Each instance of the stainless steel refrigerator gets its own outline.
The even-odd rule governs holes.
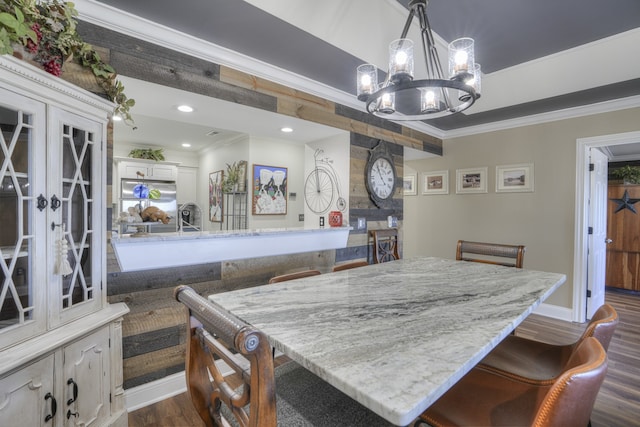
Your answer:
[[[122,179],[121,184],[120,207],[120,212],[128,212],[129,207],[138,207],[142,210],[149,206],[156,206],[172,218],[167,225],[160,222],[146,226],[147,232],[156,233],[176,232],[178,223],[176,195],[176,183],[173,181],[167,181]],[[139,232],[138,227],[134,225],[122,226],[121,233],[126,234]]]

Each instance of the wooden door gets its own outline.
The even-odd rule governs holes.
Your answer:
[[[640,291],[640,202],[633,204],[633,199],[640,199],[640,185],[610,184],[608,188],[608,236],[612,241],[607,247],[606,286],[636,291]],[[625,205],[625,190],[629,199]],[[629,207],[633,208],[637,213],[633,212]]]

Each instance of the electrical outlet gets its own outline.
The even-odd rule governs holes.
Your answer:
[[[322,216],[320,216],[319,219],[319,224],[320,228],[324,228],[325,224],[325,218]]]
[[[304,214],[299,214],[299,221],[302,222],[304,221]]]
[[[392,216],[388,216],[387,221],[388,219],[388,227],[391,228],[397,227],[397,217]]]

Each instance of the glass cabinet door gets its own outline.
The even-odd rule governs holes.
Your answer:
[[[0,348],[30,337],[46,327],[46,315],[44,306],[45,290],[44,283],[46,267],[46,234],[44,226],[47,213],[45,183],[45,108],[42,104],[0,88],[0,224],[0,253]]]
[[[58,140],[59,145],[52,144],[49,157],[51,174],[49,189],[51,196],[52,219],[51,232],[55,262],[53,282],[59,284],[55,288],[56,296],[51,295],[52,301],[57,301],[58,317],[52,316],[52,325],[70,320],[95,310],[102,302],[101,283],[102,269],[100,251],[105,231],[101,229],[102,201],[103,195],[101,189],[102,175],[102,125],[52,107],[50,117],[50,133],[52,140]]]

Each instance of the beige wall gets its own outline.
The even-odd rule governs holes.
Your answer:
[[[614,112],[445,140],[443,157],[405,162],[405,173],[418,172],[418,196],[405,196],[404,201],[404,256],[425,255],[455,258],[455,242],[459,239],[521,244],[527,245],[524,267],[567,274],[567,282],[546,302],[568,308],[572,308],[576,166],[576,139],[581,138],[640,130],[640,108]],[[497,165],[534,163],[535,177],[535,191],[531,193],[495,193],[495,171]],[[488,194],[456,194],[456,169],[488,166]],[[449,170],[449,195],[421,195],[422,187],[421,172]]]

